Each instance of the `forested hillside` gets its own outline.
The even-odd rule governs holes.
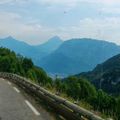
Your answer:
[[[9,50],[10,49],[0,48],[0,70],[1,72],[5,72],[16,73],[16,74],[24,76],[33,80],[37,82],[42,84],[51,83],[52,81],[47,75],[44,70],[35,66],[34,65],[32,61],[30,60],[32,59],[25,58],[20,55],[16,55],[14,52]]]
[[[79,74],[79,75],[76,76],[80,77],[81,77],[81,76],[86,78],[90,80],[91,82],[95,84],[95,85],[98,89],[100,88],[107,92],[107,93],[111,94],[120,95],[120,54],[118,55],[117,55],[111,58],[105,62],[96,66],[96,67],[93,71]]]
[[[97,90],[94,85],[92,85],[87,79],[80,77],[82,78],[73,77],[75,76],[71,77],[73,76],[67,78],[62,81],[61,80],[57,80],[55,81],[57,84],[57,89],[60,93],[64,93],[68,96],[76,100],[78,105],[85,104],[85,107],[87,104],[88,109],[89,109],[100,115],[99,113],[103,113],[101,114],[108,116],[106,117],[111,117],[115,119],[113,120],[120,120],[120,96],[116,96],[110,95],[105,92],[101,89],[99,89]]]

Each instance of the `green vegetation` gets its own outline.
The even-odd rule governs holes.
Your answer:
[[[76,101],[78,105],[81,105],[81,102],[87,104],[83,106],[87,107],[85,108],[92,110],[97,111],[98,116],[99,115],[103,115],[108,117],[112,117],[116,120],[120,120],[120,97],[116,97],[111,95],[109,95],[102,90],[101,89],[97,90],[96,89],[89,81],[83,78],[69,77],[63,81],[56,79],[57,83],[57,89],[60,93],[60,94],[64,93],[68,95],[67,96],[72,98]]]
[[[56,93],[61,96],[63,96],[72,101],[76,101],[76,104],[80,105],[83,103],[82,107],[83,106],[84,106],[88,109],[92,110],[97,111],[97,114],[101,113],[108,116],[112,117],[116,120],[120,120],[120,97],[116,97],[108,94],[101,90],[96,90],[96,88],[87,80],[81,77],[82,78],[73,77],[69,77],[63,80],[56,78],[56,80],[52,81],[52,79],[48,77],[46,73],[40,68],[36,67],[30,59],[22,57],[22,56],[16,54],[8,49],[2,48],[0,48],[0,72],[8,72],[13,73],[29,78],[33,81],[42,86]]]
[[[100,88],[102,89],[109,94],[110,94],[118,96],[120,95],[120,54],[117,55],[109,59],[103,63],[98,65],[97,65],[95,69],[89,72],[87,72],[76,75],[76,77],[83,77],[87,79],[93,83],[96,87],[96,88],[100,89]]]
[[[35,82],[36,82],[42,85],[48,84],[52,84],[52,79],[48,77],[44,70],[33,65],[33,61],[32,63],[31,59],[25,58],[20,55],[17,55],[13,52],[8,49],[4,48],[0,48],[0,72],[8,72],[13,73],[29,78]]]

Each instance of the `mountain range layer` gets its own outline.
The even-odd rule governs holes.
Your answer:
[[[88,39],[84,38],[85,39],[73,39],[63,42],[60,46],[60,47],[50,54],[42,59],[39,65],[40,66],[44,68],[47,72],[57,74],[63,74],[70,75],[74,74],[91,70],[98,64],[99,64],[103,62],[109,58],[115,55],[120,53],[120,46],[117,46],[116,44],[104,41],[96,40],[92,39]]]
[[[28,43],[18,41],[11,37],[8,37],[4,39],[0,39],[0,46],[6,47],[24,56],[31,58],[36,65],[41,67],[47,71],[47,73],[51,73],[50,74],[63,76],[77,74],[81,72],[84,72],[92,70],[96,65],[101,63],[105,61],[111,57],[120,53],[120,46],[116,45],[116,44],[100,40],[90,39],[86,38],[80,39],[73,39],[65,41],[63,41],[58,37],[57,36],[52,38],[45,43],[40,45],[33,46],[31,45],[26,44]]]
[[[24,42],[17,40],[10,36],[9,37],[2,39],[0,39],[0,46],[8,48],[14,51],[18,54],[22,54],[20,55],[25,56],[32,59],[35,64],[38,65],[41,59],[42,58],[53,52],[55,50],[62,44],[62,40],[58,37],[56,36],[48,40],[46,43],[38,45],[30,45]]]

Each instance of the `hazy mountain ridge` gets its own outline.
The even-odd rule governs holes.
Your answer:
[[[45,43],[40,45],[30,45],[24,42],[20,41],[19,41],[15,39],[10,36],[11,37],[3,38],[5,39],[0,39],[0,46],[8,48],[14,51],[18,54],[18,53],[24,56],[28,57],[32,59],[36,65],[39,64],[39,63],[41,59],[41,58],[46,56],[50,53],[57,49],[58,48],[61,43],[62,45],[62,40],[58,37],[56,36],[52,38]]]
[[[109,58],[119,53],[120,53],[120,46],[116,45],[116,44],[104,41],[97,40],[93,39],[88,39],[85,38],[81,39],[73,39],[63,42],[63,43],[57,50],[50,54],[42,60],[40,66],[42,67],[48,72],[56,74],[65,74],[69,75],[78,73],[91,70],[98,64],[102,63],[103,62]]]
[[[57,49],[62,43],[63,41],[57,36],[54,37],[50,39],[46,42],[40,45],[35,46],[37,49],[41,51],[42,49],[42,51],[50,53]]]
[[[63,75],[63,76],[75,74],[82,72],[85,72],[93,69],[96,65],[101,63],[113,56],[119,54],[120,52],[120,46],[116,45],[116,44],[104,41],[92,39],[85,38],[81,39],[74,39],[68,40],[63,42],[59,37],[56,36],[52,38],[45,43],[41,45],[31,46],[33,45],[28,45],[27,43],[15,40],[14,38],[10,37],[4,39],[0,39],[0,46],[6,47],[24,56],[31,58],[34,62],[37,65],[43,68],[49,73],[53,75],[57,74],[59,75]]]

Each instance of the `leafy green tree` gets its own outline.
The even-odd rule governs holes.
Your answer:
[[[120,97],[118,97],[117,102],[116,113],[116,117],[117,115],[118,120],[120,120]]]
[[[5,72],[3,71],[10,72],[11,65],[10,62],[9,56],[4,56],[6,57],[0,57],[0,71],[2,71]]]
[[[52,82],[52,79],[49,78],[43,69],[39,68],[35,66],[34,65],[31,59],[25,58],[20,55],[16,55],[13,51],[11,51],[8,49],[4,48],[0,48],[0,71],[5,72],[16,73],[16,74],[24,76],[29,78],[34,81],[38,83],[38,84],[45,85],[49,83],[51,86]]]
[[[22,62],[22,65],[25,71],[26,72],[33,67],[33,63],[31,59],[25,58],[24,58]]]

